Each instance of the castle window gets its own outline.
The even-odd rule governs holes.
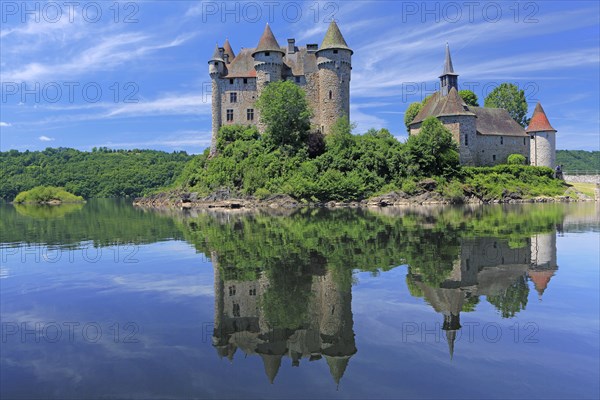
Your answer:
[[[500,138],[500,144],[503,145],[504,144],[503,137],[502,135]]]
[[[229,296],[234,296],[236,293],[236,288],[234,284],[233,286],[229,286]]]
[[[526,138],[523,138],[523,145],[526,145]]]
[[[256,288],[253,288],[249,289],[249,295],[252,296],[256,296]]]
[[[253,121],[254,119],[254,110],[252,109],[247,109],[247,120],[249,121]]]
[[[248,79],[247,78],[243,78],[243,83],[246,84],[248,83]]]
[[[332,92],[330,89],[329,94],[329,100],[333,99],[332,98]]]
[[[301,79],[298,75],[296,78],[295,76],[295,81],[296,83],[300,83]]]
[[[469,144],[468,137],[469,136],[465,134],[464,139],[465,137],[464,142],[465,146],[468,146]]]
[[[235,79],[231,78],[230,77],[229,82],[232,86],[234,84],[234,80]]]
[[[270,56],[270,52],[265,52],[265,56]]]
[[[236,317],[240,317],[240,308],[239,304],[235,304],[234,302],[233,307],[233,316]]]
[[[338,54],[338,50],[333,50],[333,54]]]
[[[227,109],[226,114],[226,120],[229,122],[233,121],[233,109]]]
[[[237,101],[237,94],[236,92],[232,92],[231,94],[230,92],[230,103],[236,103]]]
[[[496,161],[496,155],[494,155],[496,154],[492,155],[492,160],[495,161]]]

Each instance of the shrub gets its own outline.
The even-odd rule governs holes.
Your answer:
[[[84,198],[75,195],[66,191],[62,188],[49,186],[39,186],[30,190],[19,193],[14,199],[14,203],[41,203],[53,201],[70,202],[82,202]]]
[[[512,165],[525,165],[526,160],[525,156],[524,156],[520,154],[512,154],[508,156],[507,160],[507,164]]]

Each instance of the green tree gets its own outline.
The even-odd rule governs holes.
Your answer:
[[[414,102],[410,104],[405,112],[404,122],[408,133],[409,132],[410,132],[409,126],[421,110],[423,106],[423,103],[419,102]]]
[[[519,90],[516,85],[508,83],[502,83],[489,94],[485,99],[484,106],[492,108],[502,108],[508,111],[508,112],[513,119],[522,126],[525,127],[529,124],[529,118],[527,118],[528,106],[525,97],[524,90]]]
[[[452,175],[460,168],[459,163],[458,147],[452,136],[451,132],[435,117],[428,117],[423,122],[419,134],[410,136],[406,143],[407,149],[411,163],[419,168],[418,174],[426,176],[447,176]]]
[[[458,93],[460,97],[464,100],[467,105],[472,106],[479,107],[478,100],[478,98],[474,92],[470,90],[460,90]]]
[[[289,81],[272,82],[263,90],[257,101],[256,105],[260,113],[261,122],[266,125],[266,138],[274,144],[278,146],[290,145],[296,148],[305,141],[309,133],[311,112],[303,90],[293,83]]]

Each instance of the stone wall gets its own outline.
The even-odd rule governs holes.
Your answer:
[[[530,153],[529,155],[530,148],[529,137],[525,136],[511,136],[489,135],[476,135],[476,147],[477,151],[475,159],[476,164],[482,166],[489,166],[506,163],[509,155],[514,154],[522,154],[529,162]]]
[[[446,128],[452,132],[454,140],[459,144],[459,154],[461,165],[476,165],[476,158],[478,141],[476,139],[475,116],[460,115],[458,116],[445,116],[439,118]]]
[[[536,132],[530,142],[531,165],[538,166],[546,166],[554,169],[556,165],[555,157],[556,158],[555,132]]]
[[[256,78],[234,78],[230,79],[220,79],[221,83],[220,85],[221,89],[220,97],[221,109],[221,125],[239,124],[244,125],[255,125],[258,121],[258,111],[256,110],[255,103],[258,97]],[[247,112],[248,108],[254,110],[254,120],[247,120]],[[233,110],[233,121],[227,121],[227,110]],[[231,93],[236,93],[238,100],[234,103],[231,102]]]
[[[599,173],[594,175],[564,175],[563,177],[566,182],[579,183],[591,183],[600,184],[600,177]]]

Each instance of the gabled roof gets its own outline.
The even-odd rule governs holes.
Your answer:
[[[218,42],[215,47],[215,49],[211,58],[209,61],[209,62],[213,61],[217,61],[224,62],[223,58],[221,56],[218,44]]]
[[[252,55],[258,52],[271,51],[281,52],[281,53],[285,54],[285,51],[282,50],[277,41],[268,23],[267,23],[264,31],[255,50]]]
[[[235,57],[235,55],[228,39],[226,39],[226,40],[223,47],[224,47],[224,53],[228,55],[229,57],[229,62],[231,62]]]
[[[548,131],[557,132],[550,124],[548,119],[540,103],[538,102],[535,108],[531,119],[528,127],[525,131],[529,133],[536,132]]]
[[[477,117],[476,124],[476,129],[478,134],[485,135],[510,136],[519,136],[524,137],[528,136],[525,131],[508,113],[505,109],[497,108],[475,107],[468,107]]]
[[[343,49],[352,51],[348,46],[336,22],[332,20],[329,26],[319,50],[332,49]]]
[[[435,93],[430,97],[410,125],[421,122],[426,118],[430,116],[440,117],[441,116],[466,115],[474,115],[474,113],[470,111],[454,87],[453,86],[447,96],[443,96],[439,91]]]

